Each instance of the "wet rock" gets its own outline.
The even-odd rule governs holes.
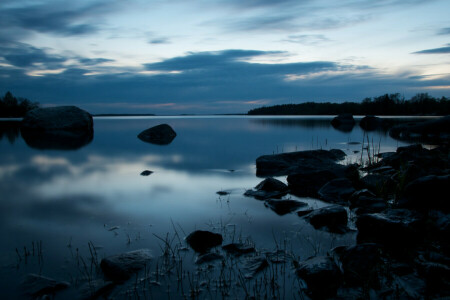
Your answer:
[[[21,125],[21,133],[23,138],[28,145],[33,148],[40,149],[72,150],[80,148],[90,143],[93,138],[93,117],[87,112],[74,106],[59,106],[61,107],[41,108],[35,109],[27,113],[24,118]]]
[[[401,276],[394,276],[393,280],[392,285],[397,287],[396,295],[398,299],[422,299],[426,293],[426,284],[424,280],[413,274],[409,274]]]
[[[447,295],[450,291],[450,267],[446,265],[439,263],[427,261],[418,261],[417,264],[418,272],[421,277],[425,279],[428,289],[436,293],[437,291],[441,295]]]
[[[349,179],[345,178],[338,178],[332,180],[327,183],[319,190],[318,194],[321,199],[328,202],[333,203],[346,204],[350,196],[356,191],[352,183]]]
[[[154,173],[152,172],[154,171],[147,170],[145,170],[141,172],[140,175],[143,176],[148,176]]]
[[[325,227],[333,232],[339,233],[343,233],[347,231],[347,227],[346,227],[348,220],[347,212],[345,208],[336,204],[331,206],[325,207],[318,209],[314,210],[310,213],[305,216],[305,219],[309,221],[316,229]]]
[[[328,151],[324,150],[320,150],[302,151],[278,154],[274,155],[267,155],[261,156],[256,159],[257,176],[281,176],[315,171],[320,170],[332,170],[335,172],[344,173],[346,168],[345,166],[337,164],[336,161],[341,160],[345,157],[345,153],[341,150],[333,149]]]
[[[429,120],[421,122],[413,122],[396,126],[395,126],[389,131],[389,135],[395,139],[406,141],[415,141],[425,143],[440,143],[447,142],[450,138],[450,116],[446,116],[441,118]]]
[[[450,211],[449,198],[450,175],[439,176],[429,175],[417,179],[409,183],[405,188],[404,194],[398,203],[399,207],[413,208],[421,210],[424,209],[436,209],[448,212]]]
[[[355,124],[355,121],[352,114],[341,114],[332,119],[331,124],[335,129],[345,132],[350,132],[353,128]]]
[[[375,242],[396,247],[399,245],[409,245],[418,243],[420,240],[421,232],[423,228],[422,216],[421,215],[408,210],[398,209],[390,209],[382,213],[365,214],[358,217],[356,224],[358,231],[358,242]]]
[[[218,194],[220,196],[225,196],[230,194],[230,192],[226,191],[217,191],[216,194]]]
[[[383,262],[382,257],[382,248],[380,245],[372,243],[364,243],[353,246],[345,247],[339,247],[332,250],[338,257],[343,271],[345,282],[350,285],[360,285],[367,284],[374,288],[378,287],[380,270],[381,270]]]
[[[222,244],[223,238],[221,234],[219,234],[207,231],[198,230],[193,232],[186,237],[186,241],[193,250],[197,252],[203,253],[214,247],[218,246]]]
[[[146,142],[159,145],[167,145],[171,143],[176,136],[177,135],[170,125],[166,124],[161,124],[156,126],[155,126],[145,130],[141,132],[138,136],[138,138],[145,142]]]
[[[302,207],[304,207],[308,205],[306,203],[294,200],[278,200],[270,199],[265,202],[265,205],[275,212],[276,214],[280,215],[284,215],[292,212]]]
[[[20,286],[21,291],[25,294],[34,297],[40,297],[53,294],[59,291],[70,287],[69,283],[62,281],[57,281],[51,278],[35,274],[28,274],[23,281]]]
[[[268,260],[265,257],[261,256],[256,256],[258,257],[253,257],[246,261],[245,265],[245,269],[247,272],[245,276],[248,279],[252,278],[256,275],[261,272],[269,266]]]
[[[311,208],[312,209],[309,209],[297,211],[297,215],[300,217],[302,217],[309,214],[313,211],[315,210]]]
[[[255,188],[255,190],[247,190],[244,195],[249,197],[253,197],[260,200],[263,200],[271,198],[280,198],[286,195],[288,191],[288,187],[282,182],[276,179],[272,178],[267,178],[258,184]]]
[[[216,253],[206,253],[201,255],[196,259],[195,264],[200,264],[207,263],[218,260],[222,260],[224,258],[223,255]]]
[[[361,119],[359,125],[363,130],[368,131],[372,131],[382,127],[383,123],[383,119],[380,118],[372,115],[367,115]]]
[[[373,196],[367,196],[363,194],[355,198],[353,194],[351,198],[350,199],[350,208],[362,208],[366,210],[368,212],[379,212],[384,210],[387,208],[387,204],[385,200],[382,198],[377,197]]]
[[[325,184],[333,179],[337,178],[336,174],[328,170],[318,170],[320,171],[313,170],[313,171],[296,174],[289,175],[287,178],[288,185],[291,193],[300,197],[305,197],[309,196],[312,197],[316,197],[319,190]]]
[[[307,291],[308,295],[315,299],[323,299],[335,296],[338,288],[341,282],[341,274],[339,269],[331,257],[325,256],[320,256],[311,258],[298,264],[296,268],[296,274],[305,281],[308,287]]]
[[[385,175],[381,174],[368,174],[360,179],[360,181],[364,187],[375,193],[376,195],[380,195],[391,194],[395,192],[395,187],[396,189],[397,183],[393,180],[392,180],[390,176]]]
[[[232,243],[222,246],[222,249],[228,253],[234,255],[238,256],[242,255],[256,252],[256,250],[253,246],[241,244],[242,243]]]
[[[118,284],[116,282],[110,281],[106,281],[102,279],[96,279],[88,282],[80,286],[80,292],[82,297],[81,298],[86,300],[89,299],[97,299],[101,297],[104,299],[108,299],[108,296],[112,291]]]
[[[116,282],[119,282],[127,280],[134,274],[141,270],[148,264],[152,257],[148,249],[142,249],[108,257],[101,260],[100,266],[106,278]]]

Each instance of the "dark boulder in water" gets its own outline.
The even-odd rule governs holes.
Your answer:
[[[167,145],[171,143],[176,136],[177,135],[173,128],[167,124],[161,124],[156,126],[155,126],[145,130],[141,132],[138,136],[138,138],[145,142],[146,142],[159,145]]]
[[[288,185],[292,194],[302,197],[306,197],[308,196],[312,197],[316,197],[319,190],[325,184],[333,179],[337,178],[337,175],[331,171],[327,170],[315,170],[313,171],[290,175],[287,177]]]
[[[307,220],[317,229],[325,227],[332,232],[340,233],[344,233],[348,230],[346,226],[348,221],[348,217],[347,212],[345,208],[339,205],[333,205],[314,210],[310,213],[305,216],[306,221]]]
[[[258,184],[255,188],[255,190],[247,190],[244,195],[249,197],[253,197],[259,200],[263,200],[271,198],[280,198],[288,193],[288,189],[287,185],[280,181],[276,179],[272,178],[267,178]]]
[[[147,170],[145,170],[141,172],[140,175],[143,176],[148,176],[154,173],[152,172],[154,171]]]
[[[256,159],[257,176],[281,176],[315,171],[320,170],[330,170],[334,173],[345,174],[346,166],[337,164],[336,161],[344,159],[346,155],[342,150],[333,149],[331,150],[316,150],[292,152],[273,155],[267,155],[261,156]]]
[[[380,118],[372,115],[367,115],[360,120],[359,125],[363,130],[368,131],[372,131],[381,127],[382,127],[383,123],[383,119]]]
[[[331,180],[327,183],[320,189],[318,193],[319,197],[325,201],[332,203],[347,204],[348,200],[352,194],[356,191],[352,183],[349,179],[345,178],[339,178]]]
[[[108,257],[101,260],[100,266],[106,278],[107,278],[113,281],[119,282],[127,280],[133,275],[138,272],[146,266],[152,257],[148,249],[142,249]]]
[[[217,246],[221,245],[223,241],[223,238],[221,234],[219,234],[207,231],[198,230],[191,233],[186,237],[186,241],[193,250],[197,252],[204,253],[210,249]]]
[[[434,143],[438,144],[443,143],[448,143],[450,139],[450,116],[446,116],[441,118],[429,120],[421,122],[414,122],[395,126],[389,131],[389,135],[395,139],[406,141],[410,141],[428,143]]]
[[[341,283],[341,273],[338,267],[332,258],[327,256],[317,256],[319,257],[314,257],[300,263],[296,267],[296,274],[306,282],[308,288],[306,293],[314,299],[324,299],[332,297],[336,295],[337,290]]]
[[[221,248],[228,253],[233,255],[238,256],[242,255],[256,252],[256,250],[253,246],[247,245],[245,245],[241,243],[232,243],[221,246],[223,247]]]
[[[304,207],[308,205],[306,203],[294,200],[280,200],[270,199],[265,202],[266,206],[273,210],[276,214],[280,215],[284,215],[292,212],[302,207]]]
[[[334,128],[340,131],[347,132],[351,132],[355,124],[355,121],[352,114],[341,114],[332,119],[331,124]]]
[[[51,278],[46,277],[41,275],[33,274],[28,274],[22,283],[21,283],[20,287],[23,293],[37,299],[47,299],[46,296],[55,294],[55,292],[68,288],[70,285],[69,283],[61,281],[57,281]]]
[[[30,147],[40,149],[49,149],[68,150],[80,148],[90,143],[93,138],[93,118],[89,113],[75,106],[59,106],[61,107],[41,108],[35,109],[27,113],[22,121],[21,130],[21,134],[25,141]]]

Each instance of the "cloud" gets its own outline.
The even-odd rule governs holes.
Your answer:
[[[446,54],[450,53],[450,44],[448,44],[444,47],[436,48],[423,50],[415,52],[412,53],[414,54]]]
[[[298,34],[294,35],[289,35],[286,39],[282,40],[286,42],[297,43],[307,45],[316,45],[325,42],[330,41],[325,35],[319,34]]]
[[[169,38],[165,37],[160,37],[158,38],[154,38],[150,40],[149,41],[150,44],[169,44],[170,42]]]
[[[16,67],[29,67],[35,64],[44,64],[47,69],[55,69],[61,67],[62,63],[66,61],[66,58],[56,55],[52,55],[48,54],[46,50],[34,47],[30,45],[22,43],[5,43],[0,45],[0,57],[7,63]]]
[[[446,27],[448,28],[442,28],[436,33],[439,35],[450,35],[450,27]]]

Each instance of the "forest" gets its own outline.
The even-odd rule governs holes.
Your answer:
[[[258,108],[248,111],[248,115],[335,115],[343,113],[350,113],[354,115],[446,115],[450,114],[450,99],[445,97],[435,98],[426,93],[421,93],[417,94],[410,99],[406,99],[398,93],[393,94],[386,94],[381,96],[370,98],[366,98],[359,102],[345,102],[341,103],[323,102],[308,102],[296,104],[285,104]]]
[[[8,91],[4,96],[5,97],[0,97],[0,117],[5,118],[16,118],[23,117],[27,112],[40,106],[37,102],[33,102],[25,98],[15,97],[12,93]]]

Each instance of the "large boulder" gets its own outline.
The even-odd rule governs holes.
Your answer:
[[[332,258],[327,256],[317,256],[319,257],[314,257],[300,263],[296,267],[296,274],[306,282],[308,288],[306,293],[314,299],[323,299],[335,296],[338,288],[341,282],[341,274],[339,269]]]
[[[332,119],[331,124],[334,128],[340,131],[346,132],[350,132],[353,128],[355,124],[355,121],[352,114],[341,114]]]
[[[411,208],[422,210],[435,209],[449,212],[450,210],[449,190],[450,184],[450,175],[438,176],[431,175],[427,176],[421,177],[409,183],[405,188],[403,197],[398,202],[399,207]]]
[[[389,135],[395,139],[406,141],[422,142],[427,143],[438,143],[438,144],[443,142],[448,143],[450,136],[450,116],[444,116],[446,117],[419,122],[414,122],[395,126],[389,131]]]
[[[221,245],[223,241],[223,238],[221,234],[214,233],[208,231],[196,230],[188,235],[186,238],[186,241],[193,250],[200,253],[205,253],[210,249],[217,246]]]
[[[338,161],[344,159],[346,155],[342,150],[333,149],[331,150],[314,150],[285,153],[273,155],[267,155],[261,156],[256,159],[257,176],[265,177],[270,176],[282,176],[322,170],[330,170],[335,173],[344,174],[347,167],[336,163]]]
[[[333,205],[314,210],[310,213],[305,216],[306,221],[307,220],[317,229],[325,227],[327,229],[332,232],[343,233],[347,231],[347,227],[348,217],[347,212],[345,208],[339,205]]]
[[[106,278],[116,282],[119,282],[127,280],[133,275],[138,272],[142,269],[148,264],[152,257],[148,249],[142,249],[108,257],[101,260],[100,266]]]
[[[31,147],[39,149],[54,149],[67,150],[80,148],[91,142],[93,138],[93,118],[89,113],[75,106],[59,106],[61,107],[40,108],[29,111],[22,120],[21,131],[22,136],[27,144]]]
[[[327,170],[313,170],[313,171],[290,175],[287,178],[288,185],[291,193],[300,197],[317,197],[318,190],[325,184],[333,179],[337,178],[337,175],[331,171]]]
[[[302,207],[308,206],[307,205],[306,203],[294,200],[287,199],[287,200],[270,199],[265,202],[265,206],[266,206],[273,210],[276,214],[280,215],[284,215],[293,212]]]
[[[141,132],[138,136],[138,138],[145,142],[146,142],[159,145],[167,145],[171,143],[176,136],[177,134],[176,133],[170,125],[166,124],[162,124],[155,126],[145,130]]]
[[[360,120],[359,125],[363,130],[368,131],[372,131],[382,127],[383,123],[383,119],[380,118],[372,115],[367,115]]]
[[[332,203],[347,204],[348,200],[352,194],[356,191],[352,183],[349,179],[345,178],[338,178],[330,181],[323,186],[318,192],[319,197],[323,200]]]

